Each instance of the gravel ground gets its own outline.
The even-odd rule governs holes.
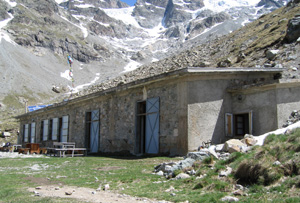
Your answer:
[[[17,152],[0,152],[0,158],[39,158],[43,157],[48,158],[50,158],[43,155],[38,155],[34,154],[32,155],[20,154]]]
[[[45,185],[47,186],[42,186],[35,188],[29,188],[28,191],[34,194],[32,196],[48,197],[71,198],[76,199],[79,201],[87,202],[108,203],[120,202],[123,203],[138,203],[142,202],[147,203],[168,203],[165,201],[159,201],[151,200],[146,198],[134,197],[127,195],[123,194],[119,194],[111,191],[97,191],[90,188],[77,187],[71,186],[61,186],[61,187],[53,185]]]

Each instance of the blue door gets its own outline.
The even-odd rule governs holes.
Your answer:
[[[99,110],[93,110],[91,113],[91,117],[90,134],[90,152],[93,153],[97,153],[99,148],[99,134],[100,136],[99,129]]]
[[[160,153],[159,152],[159,108],[160,110],[159,96],[155,98],[147,99],[146,104],[146,124],[145,143],[145,153],[154,154]]]

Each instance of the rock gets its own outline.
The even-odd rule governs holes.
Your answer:
[[[181,161],[177,164],[172,167],[172,171],[179,170],[181,170],[188,167],[191,167],[195,161],[195,159],[187,158],[185,160]]]
[[[275,58],[279,52],[279,50],[268,50],[266,53],[266,55],[267,59],[271,60],[275,59]]]
[[[223,60],[219,62],[218,62],[217,66],[220,67],[230,67],[232,65],[232,61],[228,58]]]
[[[207,157],[209,157],[208,150],[207,152],[203,150],[202,150],[198,152],[189,152],[186,157],[194,160],[202,160],[206,158]]]
[[[172,192],[176,189],[172,186],[170,186],[170,188],[164,191],[167,192]]]
[[[162,171],[160,171],[156,173],[156,175],[163,176],[164,174],[164,172]]]
[[[219,177],[228,177],[228,174],[229,176],[232,172],[232,168],[227,166],[225,171],[223,170],[219,173]]]
[[[187,174],[191,175],[195,175],[196,173],[196,172],[193,168],[193,170],[187,172]]]
[[[65,195],[72,195],[73,191],[67,191],[66,190]]]
[[[40,196],[40,193],[36,191],[34,191],[34,196]]]
[[[40,186],[39,186],[34,189],[40,190],[43,188]]]
[[[279,162],[278,160],[273,163],[274,166],[278,166],[282,165],[281,162]]]
[[[187,179],[191,177],[189,175],[184,173],[182,173],[178,174],[175,178],[176,180],[181,179]]]
[[[219,144],[217,145],[216,146],[215,151],[217,152],[221,152],[223,150],[224,144]]]
[[[60,190],[60,188],[59,187],[55,187],[55,190]]]
[[[216,150],[215,152],[216,147],[217,146],[213,145],[209,147],[209,154],[216,158],[217,159],[219,159],[219,157],[216,152]]]
[[[244,194],[245,193],[241,190],[237,190],[232,193],[232,194],[236,196],[243,196]]]
[[[230,196],[226,196],[222,198],[221,201],[226,202],[237,202],[240,200],[238,198]]]
[[[244,190],[244,187],[242,185],[238,184],[236,184],[235,187],[237,190]]]
[[[244,140],[246,145],[249,146],[254,146],[257,142],[258,141],[254,138],[245,138]]]
[[[174,162],[171,162],[167,163],[163,163],[158,165],[154,167],[154,172],[158,172],[160,171],[167,172],[171,170],[172,170],[172,166],[176,165],[176,163]]]
[[[300,36],[300,17],[299,15],[293,18],[288,22],[288,26],[287,31],[285,38],[289,43],[296,41]]]
[[[230,139],[232,140],[229,140],[225,142],[223,150],[228,152],[231,153],[236,152],[240,152],[242,147],[247,147],[247,145],[243,143],[239,140],[235,139]]]
[[[110,188],[109,184],[105,184],[103,190],[106,191],[110,189]]]

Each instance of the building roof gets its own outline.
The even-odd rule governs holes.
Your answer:
[[[53,105],[31,112],[17,116],[15,118],[19,119],[28,115],[33,115],[40,112],[43,112],[56,107],[66,105],[70,103],[75,103],[79,102],[103,95],[105,95],[116,91],[127,90],[125,89],[146,85],[155,82],[165,80],[176,77],[187,75],[204,75],[202,76],[213,75],[219,76],[223,75],[242,74],[266,73],[275,74],[280,73],[284,70],[273,68],[218,68],[196,67],[189,67],[187,68],[177,69],[173,71],[167,71],[162,73],[156,74],[151,74],[147,77],[135,77],[135,81],[132,77],[125,77],[126,75],[121,76],[113,79],[107,82],[92,86],[92,87],[75,95],[75,98],[66,99],[62,102],[53,104]],[[128,73],[132,75],[132,72]]]

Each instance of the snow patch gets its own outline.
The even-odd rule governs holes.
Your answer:
[[[79,25],[78,25],[74,23],[73,23],[66,18],[62,16],[60,16],[61,18],[73,25],[79,28],[79,30],[80,28],[82,32],[85,39],[88,35],[88,31],[87,28],[84,27],[82,23]]]
[[[89,86],[95,83],[97,83],[95,82],[101,78],[97,76],[101,75],[99,74],[101,73],[96,73],[97,77],[93,78],[95,79],[93,80],[89,83],[88,83],[81,85],[74,87],[76,88],[72,88],[69,86],[70,90],[71,89],[71,93],[76,93],[80,91],[82,89],[87,86]]]
[[[114,19],[119,20],[123,22],[128,25],[130,24],[136,27],[140,28],[140,26],[133,16],[132,15],[133,11],[135,7],[133,6],[131,7],[124,8],[112,9],[103,9],[104,12],[109,16]]]
[[[64,71],[66,72],[61,72],[60,75],[61,77],[66,79],[70,81],[73,79],[69,76],[69,71],[71,70],[68,69],[66,70]]]
[[[142,64],[135,61],[131,60],[130,63],[129,63],[124,67],[124,71],[122,72],[127,72],[132,71],[138,68],[138,67]]]
[[[203,10],[207,9],[211,10],[215,12],[220,12],[224,11],[233,7],[250,6],[254,6],[258,4],[261,1],[259,0],[222,0],[204,0],[204,3],[205,7],[201,9],[203,9]]]
[[[2,42],[2,38],[3,39],[10,43],[14,45],[17,45],[9,36],[6,31],[2,30],[2,28],[4,28],[9,22],[10,21],[14,18],[12,14],[8,13],[10,17],[11,18],[6,19],[2,21],[0,21],[0,43]]]
[[[68,2],[68,0],[55,0],[56,3],[59,4],[64,2]]]
[[[9,0],[5,0],[11,7],[15,7],[17,4],[16,2],[12,2]]]
[[[298,122],[291,125],[285,128],[278,129],[274,131],[263,134],[264,135],[256,136],[255,138],[257,141],[256,145],[262,146],[264,144],[264,140],[270,135],[273,134],[277,135],[281,134],[285,134],[286,131],[295,130],[293,129],[300,128],[300,121],[298,121]]]
[[[81,8],[85,8],[96,7],[94,5],[90,4],[83,4],[79,5],[75,5],[76,7]]]

